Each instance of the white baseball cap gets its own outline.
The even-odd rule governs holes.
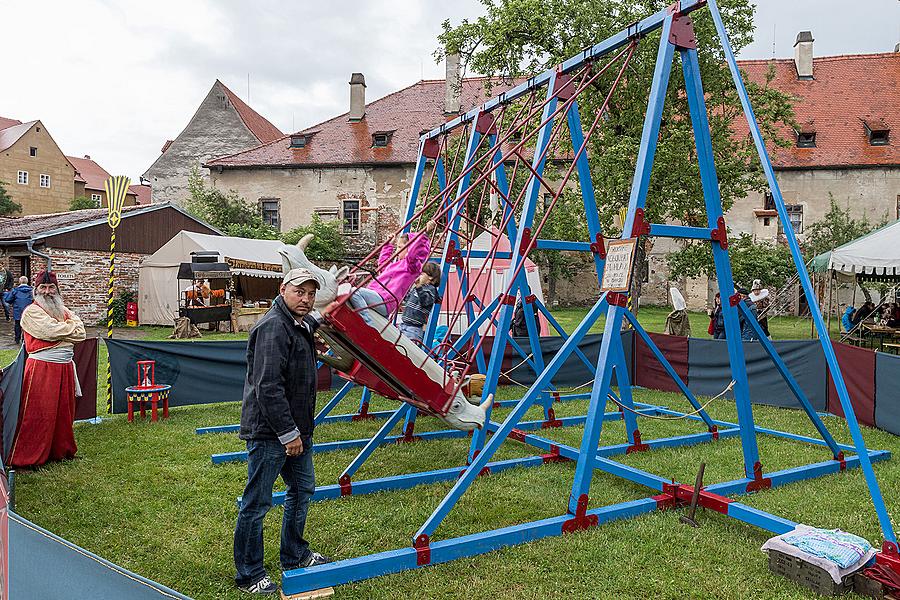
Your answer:
[[[317,289],[321,288],[318,278],[309,270],[305,268],[296,268],[289,271],[283,278],[283,284],[290,284],[298,286],[307,281],[313,281]]]

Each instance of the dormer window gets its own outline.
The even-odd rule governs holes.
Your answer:
[[[797,134],[797,139],[796,146],[799,148],[812,148],[816,147],[816,131],[798,131]]]
[[[883,120],[877,119],[868,119],[863,121],[864,127],[869,140],[870,145],[874,146],[889,145],[889,129],[887,125]]]
[[[296,134],[290,136],[290,148],[305,148],[309,140],[310,136],[305,134]]]
[[[389,145],[393,132],[394,131],[380,131],[372,134],[372,147],[386,147]]]

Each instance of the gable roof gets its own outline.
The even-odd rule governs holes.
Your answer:
[[[144,184],[133,184],[129,186],[130,193],[134,193],[136,197],[136,204],[141,205],[147,205],[151,203],[151,186]]]
[[[769,86],[795,96],[795,119],[803,132],[816,132],[814,148],[769,148],[773,166],[786,169],[861,166],[900,166],[900,54],[888,53],[831,56],[813,59],[813,80],[799,80],[793,59],[738,61],[748,79],[763,85],[770,65],[774,67],[775,76]],[[882,121],[892,130],[887,145],[870,146],[864,122],[877,123]],[[793,143],[796,133],[784,126],[779,133]],[[735,128],[740,136],[748,133],[746,122],[742,118]]]
[[[24,134],[28,132],[37,121],[29,121],[31,122],[17,124],[0,130],[0,151],[3,151],[9,148],[17,142]]]
[[[0,246],[14,241],[19,242],[24,239],[38,240],[69,231],[91,227],[107,223],[108,208],[98,208],[47,214],[25,216],[21,217],[0,217]],[[184,214],[213,231],[219,231],[210,225],[191,215],[179,206],[169,203],[160,203],[147,206],[127,206],[122,209],[122,219],[166,208],[172,208]]]
[[[70,156],[65,156],[76,169],[76,180],[82,180],[85,184],[85,189],[100,191],[105,191],[104,182],[111,177],[111,174],[104,169],[95,161],[87,157],[81,158]],[[128,194],[135,195],[134,191],[130,189],[130,185]]]
[[[252,134],[262,143],[270,142],[285,135],[279,129],[245,103],[217,78],[216,83],[220,85],[238,114],[242,121]]]
[[[315,134],[304,148],[290,148],[290,136],[284,136],[267,144],[209,161],[203,166],[228,168],[255,167],[302,167],[326,165],[370,164],[415,164],[417,157],[420,134],[446,121],[444,112],[445,80],[424,80],[366,104],[364,119],[350,123],[348,112],[297,133]],[[485,90],[486,77],[464,78],[461,83],[461,113],[510,88],[519,81],[505,82],[493,80],[491,93]],[[390,133],[390,143],[385,147],[373,147],[372,135],[376,133]]]
[[[0,129],[4,129],[12,126],[21,124],[22,121],[15,119],[8,118],[0,116]]]

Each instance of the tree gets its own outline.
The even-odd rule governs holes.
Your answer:
[[[669,2],[657,0],[482,0],[487,14],[474,21],[465,20],[455,28],[446,20],[439,40],[444,47],[460,53],[468,69],[490,76],[511,78],[542,71],[664,7]],[[614,217],[629,198],[660,35],[652,34],[640,44],[587,149],[600,220],[607,236],[613,231]],[[753,190],[762,191],[766,185],[751,138],[733,134],[743,112],[707,10],[691,13],[698,42],[698,57],[707,105],[714,154],[724,210]],[[649,187],[646,215],[653,222],[669,221],[692,226],[706,226],[705,209],[688,106],[677,54],[668,88],[657,152]],[[779,125],[795,126],[790,96],[769,86],[775,71],[771,70],[765,84],[746,83],[756,115],[769,143],[786,147],[789,142],[778,135]],[[749,0],[723,0],[719,5],[735,53],[752,41],[754,8]],[[613,67],[579,97],[583,126],[587,129],[617,74]],[[441,48],[434,53],[440,61],[444,52]],[[559,148],[567,149],[564,139]]]
[[[8,216],[16,213],[21,212],[22,208],[20,204],[16,203],[9,195],[6,189],[6,182],[0,181],[0,216]]]
[[[754,279],[760,279],[768,286],[780,287],[796,272],[789,249],[785,245],[762,241],[755,241],[751,235],[744,233],[735,237],[729,236],[728,251],[735,283],[748,288]],[[667,260],[672,278],[707,276],[714,277],[715,273],[710,243],[687,244],[682,250],[668,254]]]
[[[198,168],[194,167],[189,177],[188,184],[190,195],[185,204],[185,208],[194,215],[231,236],[259,239],[278,239],[278,232],[263,221],[260,210],[248,203],[233,190],[226,194],[214,187],[208,187],[201,175]]]
[[[98,203],[95,201],[90,199],[83,195],[73,199],[70,204],[68,210],[72,211],[88,209],[93,209],[98,208]]]
[[[294,245],[304,236],[313,233],[314,237],[305,251],[306,256],[314,262],[325,261],[340,261],[344,259],[346,254],[345,242],[341,231],[342,221],[336,220],[326,222],[317,214],[313,214],[311,224],[297,227],[283,234],[281,239],[285,244]]]
[[[880,224],[871,224],[865,215],[860,219],[856,219],[851,216],[849,206],[842,210],[829,192],[830,208],[823,219],[808,226],[805,232],[803,246],[804,255],[808,259],[838,247],[862,236],[885,224],[887,220],[886,216]]]

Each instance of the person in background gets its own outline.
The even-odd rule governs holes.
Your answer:
[[[856,313],[854,317],[854,325],[855,325],[869,318],[875,310],[875,306],[873,302],[867,300],[860,308]]]
[[[900,304],[896,303],[891,303],[891,309],[889,313],[887,322],[887,326],[895,328],[900,328]]]
[[[422,272],[416,280],[415,284],[408,293],[405,299],[405,305],[399,325],[400,332],[413,341],[422,342],[424,335],[424,326],[437,299],[437,288],[440,284],[441,278],[441,269],[436,263],[426,262],[422,268]]]
[[[4,299],[5,294],[13,288],[14,283],[14,279],[12,274],[7,267],[0,269],[0,303],[2,306],[5,316],[6,321],[10,321],[10,307]]]
[[[686,309],[686,303],[684,297],[677,288],[671,287],[670,293],[674,310],[667,315],[664,333],[677,336],[690,337],[691,333],[690,323]]]
[[[22,336],[21,318],[24,311],[33,301],[33,288],[28,283],[28,278],[24,276],[19,278],[19,285],[7,292],[3,296],[3,301],[11,305],[13,309],[15,344],[21,344]]]
[[[851,305],[848,305],[845,310],[842,317],[841,322],[843,328],[845,332],[849,332],[855,327],[856,323],[854,319],[855,308]]]
[[[749,299],[756,307],[758,315],[758,321],[766,337],[771,338],[768,327],[768,318],[766,315],[766,311],[770,303],[769,290],[762,287],[760,279],[753,280],[753,283]]]
[[[710,321],[708,332],[712,335],[714,339],[725,339],[725,334],[724,315],[722,309],[721,298],[720,293],[715,293],[714,304],[713,309],[709,311]]]
[[[743,311],[739,311],[739,320],[741,336],[742,341],[753,341],[758,339],[755,331],[744,316]],[[742,299],[746,304],[752,318],[757,319],[757,310],[755,305],[750,299],[749,291],[745,288],[740,288],[736,291],[740,294]]]
[[[511,324],[511,332],[514,337],[528,337],[527,322],[524,307],[520,297],[516,302]],[[532,302],[531,305],[536,320],[538,316],[538,308],[536,303]]]
[[[55,273],[43,270],[36,276],[33,301],[21,313],[21,326],[28,356],[26,360],[21,395],[20,421],[14,435],[7,463],[11,466],[33,468],[49,462],[73,458],[77,451],[73,427],[76,396],[82,395],[73,360],[75,344],[85,339],[85,329],[82,320],[66,307],[60,294]]]

